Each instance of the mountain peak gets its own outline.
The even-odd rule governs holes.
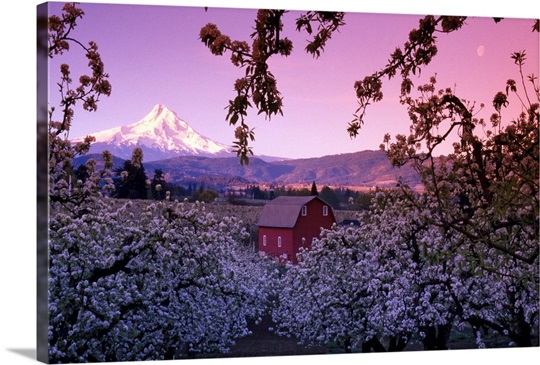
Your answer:
[[[165,105],[161,104],[156,104],[153,109],[152,112],[157,113],[161,113],[161,111],[169,111],[169,110]]]
[[[152,110],[147,116],[152,116],[152,119],[156,119],[160,117],[161,116],[167,116],[168,114],[172,114],[176,117],[178,118],[178,116],[164,105],[162,104],[156,104]]]
[[[148,114],[138,122],[134,124],[146,122],[147,123],[158,123],[162,121],[181,121],[187,125],[176,113],[168,108],[162,104],[156,104]]]
[[[151,160],[190,155],[211,156],[222,156],[230,154],[230,147],[210,139],[197,132],[174,112],[162,104],[156,104],[151,111],[142,119],[135,123],[116,127],[92,134],[97,139],[91,148],[91,153],[100,152],[106,149],[121,158],[130,158],[133,147],[142,147],[146,161]]]

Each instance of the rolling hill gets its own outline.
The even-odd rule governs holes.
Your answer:
[[[251,158],[248,166],[241,165],[237,157],[225,157],[181,156],[157,161],[143,162],[147,175],[151,177],[155,169],[161,169],[171,183],[182,183],[189,180],[215,179],[235,181],[241,183],[303,184],[311,184],[314,180],[319,185],[371,187],[375,186],[384,187],[394,187],[399,178],[412,186],[420,185],[420,179],[412,167],[393,168],[383,152],[368,150],[354,153],[325,156],[317,158],[301,159],[267,162],[259,158]],[[93,154],[77,158],[75,164],[84,163],[89,157],[101,161],[101,154]],[[114,166],[119,166],[123,163],[123,159],[116,158]]]

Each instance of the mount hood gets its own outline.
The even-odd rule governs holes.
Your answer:
[[[116,127],[91,134],[97,139],[91,146],[90,153],[100,153],[107,149],[115,156],[125,159],[131,159],[131,155],[134,148],[139,147],[143,150],[144,161],[152,161],[182,156],[227,157],[233,156],[232,147],[212,140],[195,131],[191,126],[162,104],[157,104],[148,115],[136,123]],[[77,142],[83,138],[75,138],[72,142]]]

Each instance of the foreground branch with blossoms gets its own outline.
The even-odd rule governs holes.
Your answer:
[[[238,125],[235,131],[235,151],[240,158],[240,164],[249,164],[249,155],[254,155],[249,143],[255,140],[255,132],[248,124],[248,110],[253,107],[270,119],[274,115],[283,115],[283,99],[277,87],[277,82],[269,67],[268,61],[275,55],[288,56],[292,52],[293,44],[288,38],[283,36],[283,24],[282,19],[288,11],[273,9],[259,9],[256,16],[254,30],[250,35],[252,42],[250,46],[246,41],[233,41],[219,30],[216,24],[210,23],[200,29],[199,39],[208,47],[212,54],[220,56],[228,52],[232,53],[230,59],[233,65],[245,70],[245,76],[237,79],[234,85],[236,96],[228,102],[226,119],[230,125]],[[296,19],[297,31],[304,31],[313,38],[306,47],[306,51],[314,56],[318,57],[332,34],[344,25],[343,13],[310,11]]]

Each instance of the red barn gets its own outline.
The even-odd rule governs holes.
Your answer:
[[[266,255],[279,258],[293,263],[297,263],[296,255],[301,247],[310,248],[313,241],[319,237],[322,228],[328,229],[336,222],[332,207],[317,196],[281,196],[265,204],[263,208],[258,224],[259,229],[258,246],[260,252]]]

